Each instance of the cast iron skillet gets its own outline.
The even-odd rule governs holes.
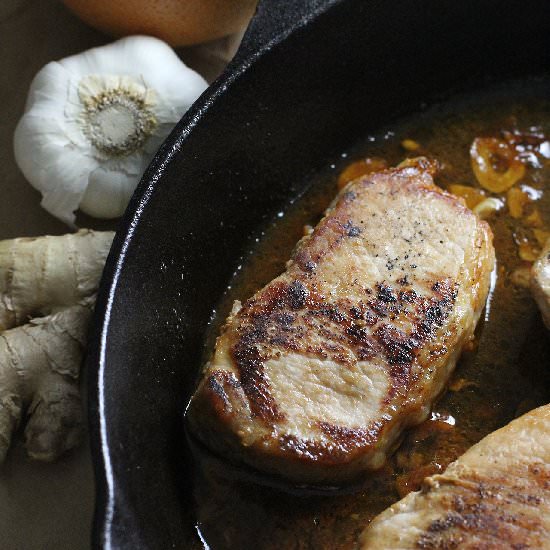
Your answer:
[[[307,184],[308,176],[326,166],[336,155],[392,119],[451,92],[483,86],[486,81],[541,73],[549,67],[550,15],[547,0],[293,0],[263,0],[233,63],[196,103],[170,135],[147,170],[127,210],[108,259],[96,309],[96,323],[88,361],[91,434],[97,484],[97,502],[93,537],[95,548],[157,549],[201,547],[194,526],[181,416],[193,388],[200,363],[203,335],[211,314],[248,243],[248,239]]]

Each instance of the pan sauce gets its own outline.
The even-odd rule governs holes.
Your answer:
[[[528,167],[522,181],[534,200],[525,207],[525,216],[513,218],[506,207],[488,219],[494,233],[497,262],[494,285],[484,319],[477,328],[475,345],[464,353],[445,393],[436,405],[430,421],[408,431],[400,448],[382,469],[367,476],[363,485],[355,493],[335,491],[320,495],[283,491],[257,484],[238,474],[225,463],[205,453],[197,463],[194,491],[198,532],[210,548],[253,548],[257,549],[306,548],[355,548],[359,534],[373,517],[409,491],[417,489],[423,477],[442,470],[474,443],[520,414],[550,400],[550,341],[528,290],[519,285],[515,273],[527,264],[518,256],[518,244],[535,240],[525,217],[537,208],[545,230],[550,229],[550,177],[550,161],[544,158],[539,167]],[[306,194],[291,205],[286,213],[280,213],[271,227],[260,236],[237,271],[212,321],[206,344],[206,354],[211,352],[216,336],[235,299],[244,300],[282,271],[292,249],[303,233],[304,225],[315,225],[336,193],[338,175],[353,161],[366,157],[383,158],[391,167],[407,157],[422,154],[436,158],[443,167],[435,181],[444,188],[457,183],[479,187],[472,171],[469,155],[470,146],[476,137],[501,137],[502,130],[538,131],[550,137],[550,80],[532,80],[489,89],[484,92],[456,97],[393,124],[352,151],[346,152],[323,173],[316,177]],[[407,138],[420,144],[420,150],[407,152],[402,143]]]

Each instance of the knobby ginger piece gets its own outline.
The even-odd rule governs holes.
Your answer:
[[[53,460],[80,441],[82,429],[82,415],[78,382],[80,368],[91,311],[88,306],[74,306],[47,317],[34,320],[30,323],[7,331],[0,335],[0,462],[5,458],[13,432],[17,429],[25,409],[29,418],[25,430],[25,445],[30,456],[42,460]]]
[[[65,307],[86,304],[89,299],[97,290],[98,284],[113,237],[113,232],[100,232],[84,229],[76,233],[59,236],[47,236],[35,238],[22,238],[0,241],[0,331],[26,323],[33,317],[41,317]]]
[[[82,415],[78,380],[91,316],[102,271],[114,233],[82,230],[75,234],[53,237],[25,238],[0,241],[0,463],[5,458],[13,435],[25,415],[28,419],[25,429],[25,444],[30,457],[42,460],[53,460],[78,443],[82,433]]]

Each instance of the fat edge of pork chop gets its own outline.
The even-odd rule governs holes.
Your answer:
[[[542,314],[543,319],[548,329],[550,329],[550,239],[548,239],[540,256],[537,261],[533,264],[531,278],[531,290]]]
[[[406,427],[424,421],[434,400],[442,391],[466,342],[470,340],[486,299],[494,257],[491,230],[458,199],[432,184],[433,165],[423,158],[396,168],[365,176],[351,183],[339,194],[311,235],[300,240],[285,271],[232,313],[217,340],[215,350],[189,407],[188,420],[192,433],[214,451],[255,468],[300,483],[324,484],[351,480],[365,470],[380,468]]]
[[[545,405],[526,414],[486,437],[449,466],[443,474],[430,477],[425,480],[421,491],[411,493],[375,518],[361,535],[361,549],[366,550],[448,549],[455,548],[465,549],[514,550],[532,548],[550,548],[550,405]]]

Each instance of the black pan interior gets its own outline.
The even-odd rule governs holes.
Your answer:
[[[212,312],[254,234],[303,189],[306,181],[344,150],[392,120],[451,93],[518,76],[535,75],[547,71],[550,54],[550,9],[546,0],[467,0],[369,1],[355,0],[296,2],[285,12],[277,1],[264,0],[243,49],[231,67],[198,102],[172,133],[147,171],[129,207],[108,260],[96,312],[96,325],[89,360],[91,428],[98,496],[94,529],[94,546],[109,548],[188,548],[201,545],[194,528],[189,474],[181,419],[200,365],[204,333]]]

